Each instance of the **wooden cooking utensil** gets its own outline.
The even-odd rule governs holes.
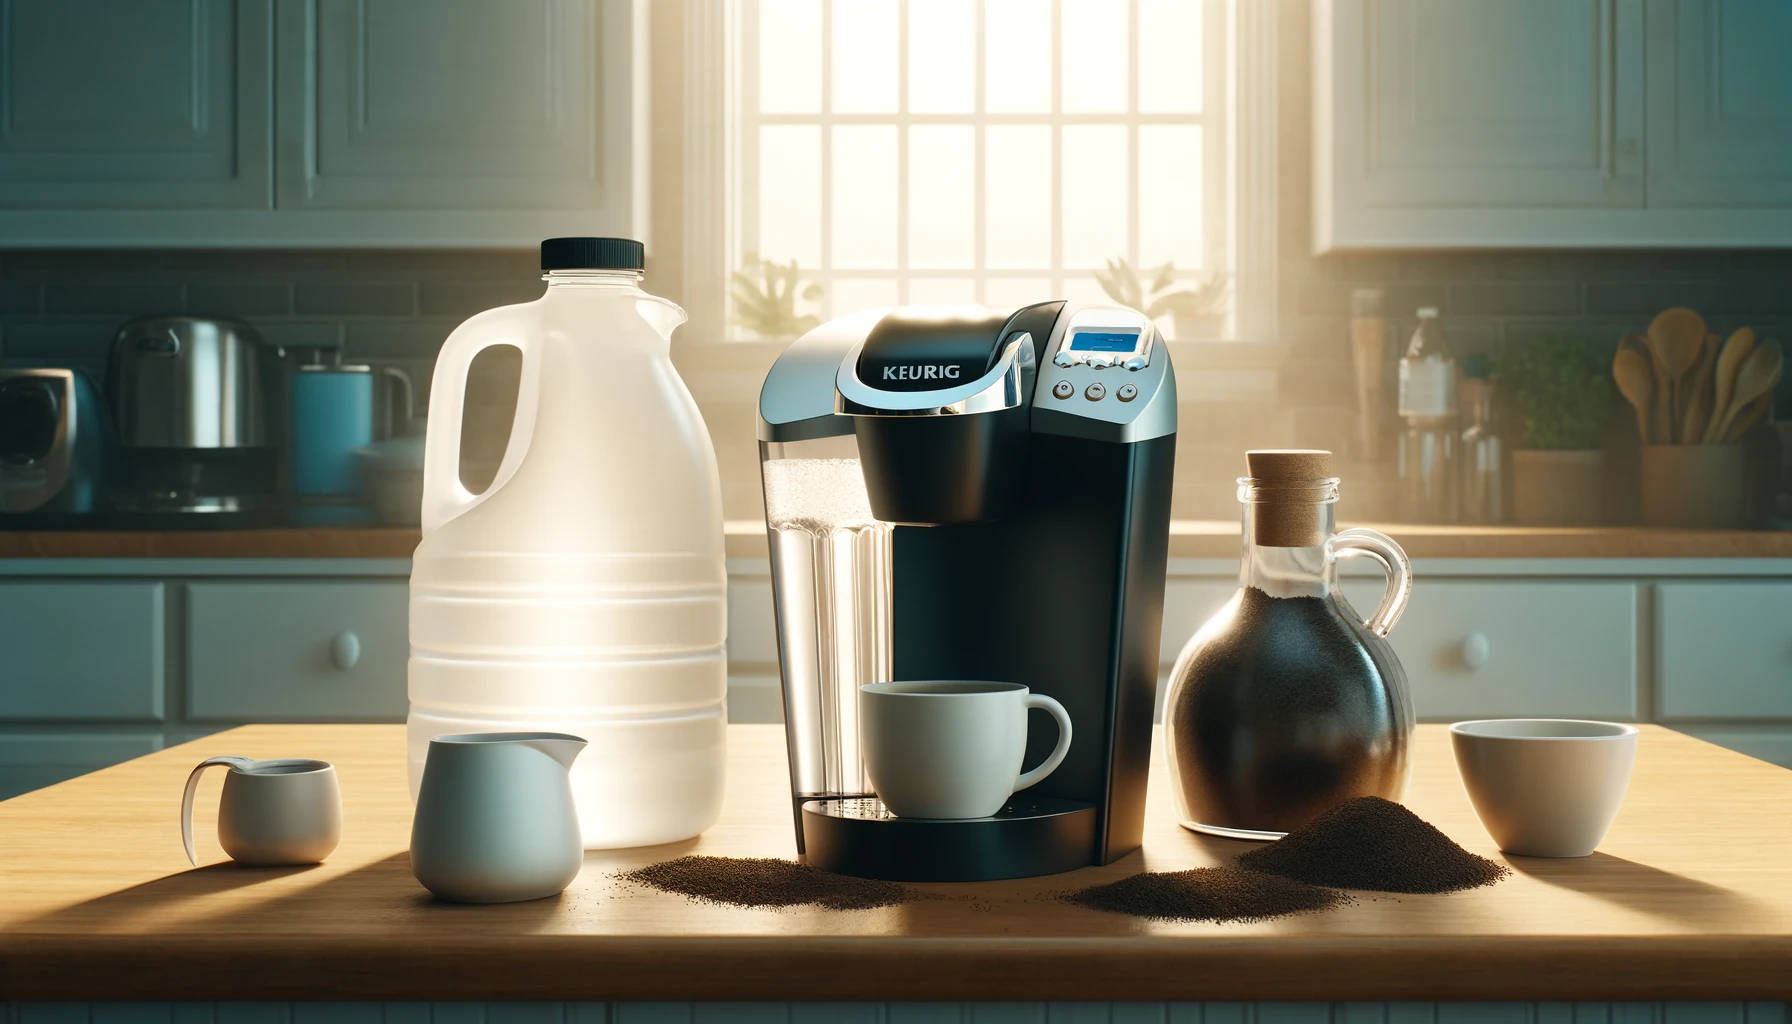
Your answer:
[[[1645,355],[1636,348],[1621,346],[1614,359],[1613,373],[1619,390],[1635,409],[1641,440],[1645,445],[1654,443],[1654,433],[1651,428],[1655,382],[1653,373]]]
[[[1702,343],[1699,361],[1685,382],[1687,393],[1685,414],[1680,423],[1677,441],[1682,444],[1700,444],[1714,407],[1712,383],[1717,360],[1723,339],[1715,333],[1708,333]]]
[[[1723,435],[1719,429],[1719,420],[1728,412],[1734,392],[1738,372],[1755,348],[1755,335],[1750,327],[1742,327],[1733,333],[1725,343],[1720,355],[1714,375],[1714,402],[1705,433],[1702,438],[1704,443],[1722,443]]]
[[[1705,321],[1694,311],[1685,307],[1673,307],[1658,314],[1650,324],[1647,334],[1652,349],[1658,356],[1657,371],[1662,378],[1657,384],[1666,386],[1668,393],[1669,444],[1673,441],[1672,432],[1681,422],[1685,412],[1685,402],[1680,380],[1696,363],[1707,331]]]
[[[1765,394],[1749,405],[1736,419],[1732,425],[1724,443],[1739,443],[1747,432],[1763,418],[1772,404],[1772,394]]]
[[[1741,367],[1737,375],[1735,389],[1729,406],[1723,414],[1716,435],[1722,438],[1729,438],[1732,427],[1749,405],[1770,392],[1778,383],[1783,373],[1783,358],[1779,343],[1773,339],[1756,347]]]

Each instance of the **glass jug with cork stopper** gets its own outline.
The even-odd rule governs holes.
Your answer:
[[[1339,480],[1331,475],[1329,451],[1282,450],[1247,452],[1250,476],[1238,480],[1243,519],[1239,593],[1187,642],[1172,671],[1164,712],[1168,764],[1180,823],[1189,829],[1232,838],[1274,840],[1345,800],[1367,795],[1398,801],[1409,773],[1408,750],[1414,719],[1403,669],[1385,638],[1404,610],[1411,588],[1410,564],[1400,547],[1383,533],[1363,528],[1333,530]],[[1338,562],[1351,557],[1370,557],[1385,569],[1388,582],[1378,606],[1365,620],[1351,607],[1338,586]]]

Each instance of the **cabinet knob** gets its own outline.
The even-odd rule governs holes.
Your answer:
[[[1485,666],[1490,656],[1490,643],[1487,636],[1480,632],[1472,632],[1461,641],[1460,652],[1462,660],[1470,670],[1478,670]]]
[[[357,664],[361,654],[361,643],[356,632],[345,630],[335,635],[330,642],[330,656],[332,661],[339,670],[348,671]]]

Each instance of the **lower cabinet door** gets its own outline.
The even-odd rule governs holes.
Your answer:
[[[47,733],[0,733],[0,800],[56,783],[150,753],[163,747],[160,734],[111,734]]]
[[[188,718],[197,721],[400,721],[407,714],[406,671],[408,656],[408,587],[404,582],[343,582],[196,583],[188,585]]]
[[[1634,720],[1638,715],[1638,611],[1635,585],[1627,582],[1494,582],[1428,579],[1416,580],[1406,612],[1388,637],[1406,672],[1417,714],[1422,720],[1447,721],[1486,717],[1562,717]],[[1382,588],[1380,580],[1351,579],[1344,586],[1350,601],[1365,614],[1376,606]]]
[[[1689,582],[1659,583],[1656,604],[1656,634],[1659,694],[1658,715],[1665,721],[1709,719],[1792,719],[1792,583],[1759,581]]]
[[[163,719],[164,585],[158,582],[48,582],[0,582],[0,720],[31,722],[72,721],[156,722]]]

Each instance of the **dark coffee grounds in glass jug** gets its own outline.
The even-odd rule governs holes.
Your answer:
[[[835,910],[863,910],[897,905],[918,898],[918,894],[897,883],[839,875],[782,859],[688,856],[622,873],[622,878],[703,902],[758,908],[780,908],[812,904]]]
[[[1320,886],[1414,894],[1447,893],[1495,883],[1511,873],[1508,867],[1463,849],[1443,833],[1400,804],[1374,797],[1363,797],[1340,804],[1284,838],[1239,856],[1237,863],[1242,868]]]

